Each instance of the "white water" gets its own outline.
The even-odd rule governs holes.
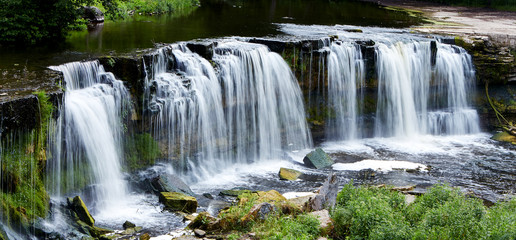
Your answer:
[[[93,185],[93,201],[95,210],[106,209],[113,205],[119,204],[121,200],[125,198],[127,193],[126,183],[121,172],[122,150],[121,142],[123,123],[121,118],[122,112],[126,111],[130,96],[121,81],[116,80],[112,74],[105,72],[103,68],[98,62],[74,62],[59,66],[55,66],[50,68],[63,72],[66,86],[63,108],[55,126],[55,134],[51,139],[51,156],[47,164],[50,174],[50,191],[53,196],[59,197],[78,192],[88,185]]]
[[[161,140],[166,139],[168,143],[168,154],[177,173],[182,174],[187,181],[197,181],[205,178],[233,164],[246,163],[281,156],[283,150],[303,149],[311,145],[300,89],[288,66],[278,54],[270,52],[262,45],[238,42],[229,42],[218,45],[212,61],[217,65],[217,74],[210,62],[193,53],[181,44],[161,49],[154,60],[152,77],[147,84],[147,95],[150,99],[149,106],[156,114],[150,118],[154,127],[154,136]],[[166,72],[169,56],[174,58],[178,73]]]
[[[430,42],[420,42],[415,41],[408,43],[398,42],[390,45],[380,43],[376,51],[377,61],[378,87],[378,96],[375,127],[375,136],[380,137],[412,137],[422,134],[447,135],[479,133],[478,115],[475,110],[469,108],[467,102],[467,94],[469,89],[474,83],[474,71],[471,58],[463,49],[443,44],[437,44],[437,60],[434,68],[431,64],[431,55]]]
[[[331,44],[330,52],[327,58],[328,64],[328,101],[331,109],[335,112],[335,116],[330,117],[327,121],[327,137],[331,140],[352,140],[360,137],[359,124],[359,116],[361,112],[358,106],[358,102],[363,101],[362,87],[364,87],[364,79],[365,75],[364,62],[359,46],[349,43],[337,42]]]

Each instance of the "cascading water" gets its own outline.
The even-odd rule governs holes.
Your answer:
[[[365,71],[363,58],[359,46],[349,43],[339,42],[335,42],[331,44],[329,56],[327,57],[328,67],[328,99],[329,105],[335,115],[327,120],[327,129],[326,134],[328,139],[333,140],[352,140],[360,137],[360,133],[359,116],[361,112],[358,106],[359,102],[363,101],[363,92]]]
[[[121,171],[121,143],[123,123],[121,115],[128,110],[129,94],[121,81],[116,80],[113,74],[104,71],[103,67],[96,61],[91,62],[74,62],[50,68],[63,72],[66,88],[64,99],[64,103],[55,127],[55,134],[51,142],[51,157],[48,162],[50,193],[58,198],[70,192],[77,192],[89,185],[93,186],[93,201],[96,209],[105,209],[111,204],[117,204],[126,195],[127,189]]]
[[[159,139],[167,139],[169,159],[177,159],[175,166],[177,172],[183,173],[187,170],[191,170],[185,178],[194,181],[235,163],[246,163],[261,159],[269,159],[280,156],[282,149],[301,149],[312,145],[307,125],[299,87],[288,66],[278,54],[270,52],[265,46],[239,42],[221,43],[215,50],[213,61],[218,67],[218,75],[210,62],[189,50],[183,45],[174,45],[160,50],[154,60],[152,78],[148,82],[146,95],[150,97],[149,109],[158,113],[151,117],[154,128],[154,134]],[[165,72],[172,58],[175,63],[176,73]]]
[[[412,136],[420,134],[428,134],[441,135],[479,133],[478,115],[475,110],[469,108],[467,102],[467,92],[474,81],[474,71],[470,56],[463,49],[443,44],[437,44],[436,63],[432,68],[431,59],[431,43],[414,41],[409,43],[384,44],[380,43],[376,51],[378,82],[378,95],[375,128],[376,137],[407,136]]]

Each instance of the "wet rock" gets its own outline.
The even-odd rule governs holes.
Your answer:
[[[94,6],[86,6],[82,9],[84,10],[83,18],[87,20],[92,23],[99,23],[104,22],[104,15],[102,11],[96,7]]]
[[[262,202],[264,203],[257,204],[253,206],[250,210],[241,220],[243,222],[253,221],[257,219],[261,220],[265,220],[267,216],[274,212],[274,206],[271,204],[267,202]]]
[[[197,206],[197,200],[193,197],[181,193],[175,192],[161,192],[159,196],[159,201],[165,205],[165,209],[173,211],[181,211],[185,212],[190,213],[196,212]]]
[[[363,33],[363,30],[361,29],[347,29],[344,31],[348,32],[357,33]]]
[[[231,205],[232,204],[226,201],[213,200],[211,201],[210,201],[208,205],[207,210],[210,214],[214,215],[214,216],[218,214],[221,210],[229,208]]]
[[[197,53],[198,54],[204,58],[208,60],[210,60],[213,58],[214,48],[215,46],[216,48],[216,43],[210,42],[189,42],[188,44],[187,42],[187,47],[193,52]]]
[[[287,43],[282,41],[267,39],[261,39],[255,38],[250,40],[249,41],[249,42],[254,43],[262,44],[267,46],[272,52],[280,53],[281,54],[285,49],[287,45]]]
[[[297,180],[299,176],[301,176],[302,173],[299,171],[292,169],[284,168],[280,168],[279,174],[279,178],[282,180]]]
[[[333,223],[330,217],[329,213],[327,209],[325,209],[318,211],[310,212],[309,215],[313,216],[318,219],[320,223],[319,227],[321,231],[322,235],[327,235],[332,231],[333,227]]]
[[[84,222],[85,223],[89,226],[93,227],[95,222],[94,218],[92,217],[83,201],[80,197],[81,196],[76,196],[70,201],[69,199],[69,203],[71,208],[77,215],[80,221]]]
[[[310,199],[305,207],[305,211],[318,211],[327,208],[331,208],[335,206],[337,194],[338,194],[338,181],[337,177],[335,173],[331,173],[323,184],[320,188],[316,196]]]
[[[206,198],[210,199],[214,199],[214,197],[209,193],[203,193],[202,195]]]
[[[120,234],[125,235],[132,235],[136,233],[136,232],[135,228],[128,228],[126,229]]]
[[[313,168],[320,169],[328,167],[335,163],[334,162],[326,152],[325,152],[320,148],[316,148],[315,150],[309,153],[304,157],[303,161],[306,166]]]
[[[243,189],[232,189],[230,190],[224,190],[219,193],[219,195],[224,196],[237,197],[242,194],[247,193],[249,194],[253,192],[251,190]]]
[[[206,232],[202,230],[198,229],[195,229],[194,232],[195,236],[200,238],[204,238],[202,237],[206,236]]]
[[[133,223],[129,221],[125,221],[123,224],[123,228],[124,230],[129,228],[133,228],[137,226]]]
[[[200,214],[194,213],[192,214],[190,214],[184,215],[183,220],[184,222],[188,221],[192,221],[196,219],[195,218]]]
[[[193,196],[195,195],[188,185],[185,183],[179,178],[175,176],[171,175],[161,175],[151,180],[151,186],[154,190],[156,192],[176,192],[184,194],[189,196]]]

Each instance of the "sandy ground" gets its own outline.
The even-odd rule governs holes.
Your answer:
[[[501,11],[484,8],[466,7],[446,6],[429,3],[400,0],[381,0],[377,2],[381,5],[415,10],[423,12],[424,16],[430,19],[433,23],[421,26],[413,27],[414,30],[426,33],[442,34],[459,35],[478,38],[485,37],[489,37],[492,41],[511,46],[516,48],[516,12]]]

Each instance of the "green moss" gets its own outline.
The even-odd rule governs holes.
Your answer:
[[[149,133],[144,133],[142,134],[134,134],[134,136],[127,138],[125,142],[125,153],[126,167],[128,171],[134,171],[154,164],[156,159],[160,156],[160,150],[158,144]]]
[[[19,134],[11,138],[4,137],[2,140],[2,148],[0,154],[0,164],[2,175],[10,175],[9,182],[2,182],[1,187],[0,198],[2,202],[0,209],[2,220],[10,226],[15,226],[26,225],[27,221],[31,221],[39,217],[45,217],[47,211],[49,199],[42,179],[42,168],[39,163],[38,154],[34,152],[37,148],[35,150],[35,140],[37,137],[36,130],[26,134]]]
[[[36,144],[35,149],[38,160],[42,170],[43,170],[46,164],[46,143],[48,132],[48,124],[53,112],[54,107],[50,101],[49,96],[42,90],[32,93],[37,96],[39,105],[39,113],[40,119],[38,125]]]

